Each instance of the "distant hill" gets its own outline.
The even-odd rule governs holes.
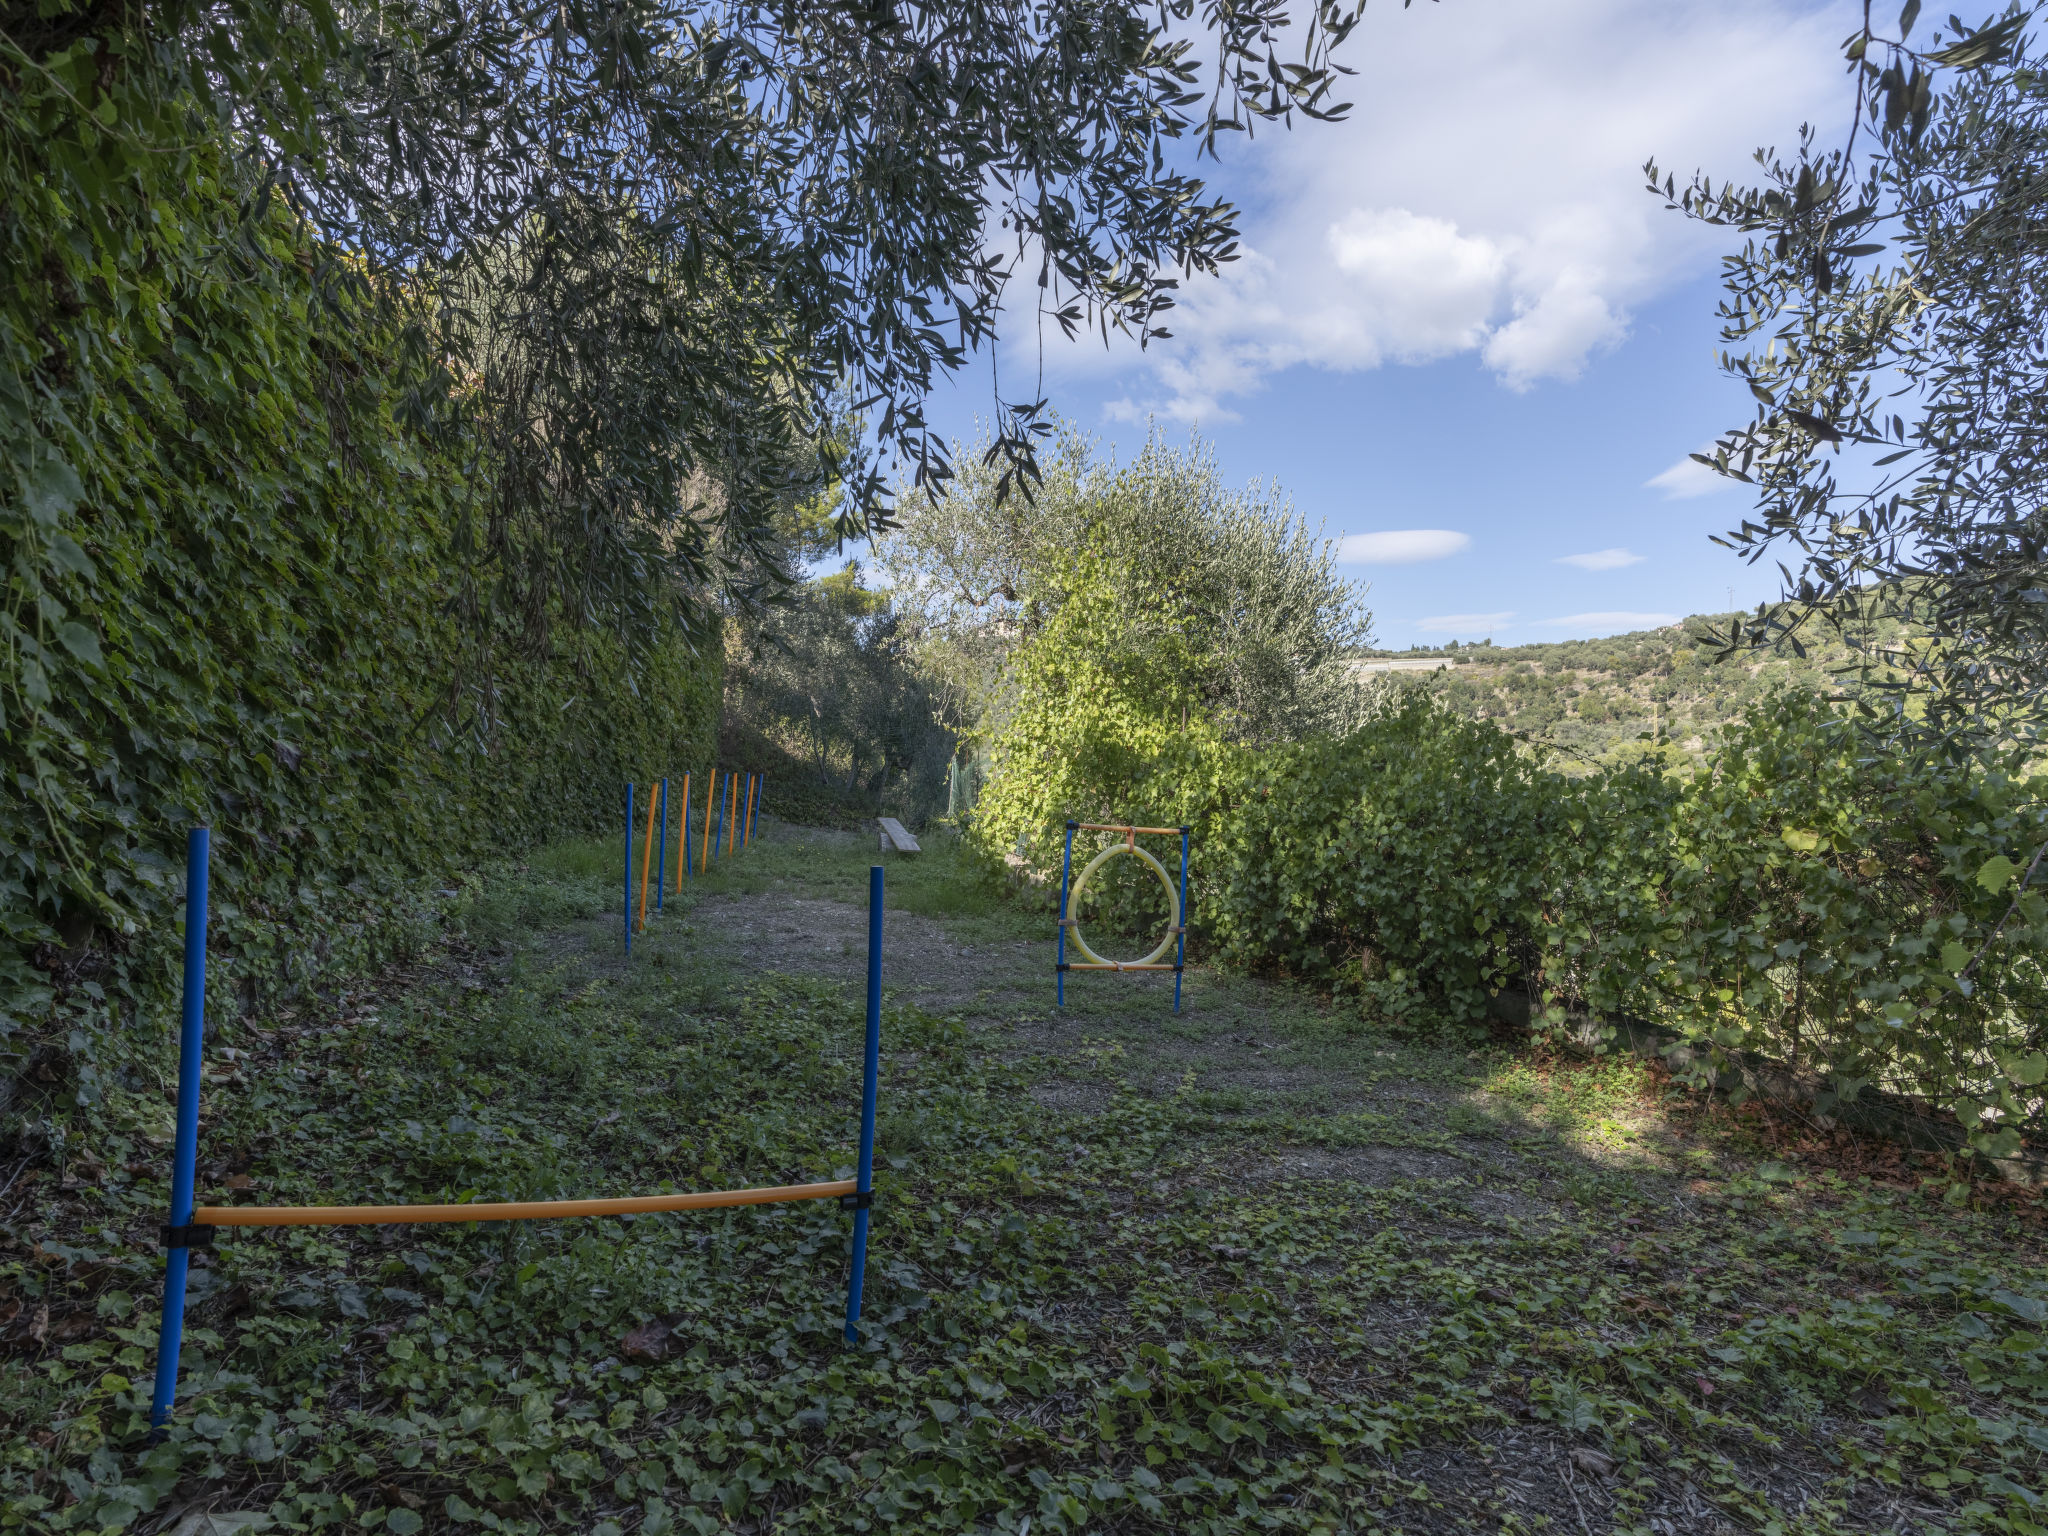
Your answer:
[[[1792,685],[1835,697],[1858,691],[1854,679],[1837,677],[1854,653],[1824,630],[1809,636],[1805,658],[1782,646],[1770,653],[1740,654],[1717,661],[1706,633],[1726,626],[1732,615],[1695,615],[1671,626],[1601,639],[1512,646],[1484,643],[1361,653],[1357,671],[1439,690],[1451,707],[1557,748],[1565,762],[1599,763],[1650,750],[1653,736],[1697,759],[1707,750],[1717,729],[1774,686]]]

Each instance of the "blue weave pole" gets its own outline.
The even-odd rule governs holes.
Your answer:
[[[853,1243],[844,1338],[850,1344],[858,1342],[871,1205],[878,1083],[884,896],[884,868],[878,865],[870,867],[870,892],[867,1006],[861,1137],[858,1166]]]
[[[633,880],[634,784],[629,780],[626,785],[625,820],[624,936],[625,954],[630,957],[633,916]]]
[[[1185,948],[1189,917],[1187,902],[1187,876],[1188,872],[1190,828],[1184,825],[1180,830],[1182,839],[1179,900],[1179,931],[1176,938],[1175,985],[1174,1013],[1178,1014],[1181,1009],[1182,982],[1185,963]]]
[[[1068,888],[1070,879],[1072,843],[1077,824],[1074,820],[1068,820],[1066,826],[1056,947],[1057,1006],[1064,1007],[1064,982],[1067,966],[1064,958],[1065,938],[1068,928]]]
[[[153,1433],[160,1433],[172,1410],[179,1366],[195,1201],[197,1135],[203,1040],[208,887],[209,829],[195,826],[188,835],[184,968],[172,1188],[168,1225],[163,1235],[167,1257],[156,1371],[152,1390],[151,1424]]]
[[[723,851],[727,802],[730,788],[730,775],[726,775],[719,783],[719,791],[716,806],[716,817],[712,838],[710,859],[715,863]]]
[[[690,821],[690,804],[692,787],[692,776],[686,772],[680,820],[679,837],[681,852],[681,871],[684,876],[694,877],[694,865],[691,848]]]
[[[662,777],[659,786],[659,816],[660,820],[659,851],[656,872],[656,912],[662,911],[667,857],[666,839],[668,826],[666,806],[667,777]]]

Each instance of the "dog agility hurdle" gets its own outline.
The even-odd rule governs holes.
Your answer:
[[[471,1222],[571,1218],[709,1209],[835,1198],[854,1214],[844,1333],[847,1344],[858,1342],[871,1209],[879,1066],[884,870],[871,867],[869,890],[869,942],[860,1141],[856,1178],[792,1185],[646,1196],[482,1203],[288,1207],[195,1205],[203,1041],[210,832],[199,826],[188,837],[184,962],[173,1171],[169,1219],[159,1236],[166,1253],[162,1316],[151,1408],[152,1430],[161,1433],[175,1401],[191,1250],[211,1246],[219,1228]]]

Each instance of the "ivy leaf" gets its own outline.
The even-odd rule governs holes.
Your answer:
[[[1785,827],[1781,833],[1781,838],[1786,846],[1797,851],[1808,852],[1815,850],[1820,845],[1821,837],[1818,832],[1790,827]]]
[[[79,660],[89,665],[98,666],[104,664],[98,637],[90,628],[73,620],[60,625],[56,633],[58,641]]]
[[[2021,1295],[2011,1291],[2002,1289],[1992,1292],[1991,1300],[2023,1320],[2032,1323],[2048,1322],[2048,1302],[2040,1298]]]
[[[1959,942],[1952,940],[1943,945],[1941,952],[1941,961],[1943,968],[1951,974],[1959,973],[1969,961],[1969,951]]]
[[[50,536],[47,552],[50,563],[60,570],[84,576],[89,580],[96,578],[97,572],[95,565],[74,540],[64,533],[56,533]]]
[[[53,456],[42,461],[34,472],[27,488],[25,502],[32,518],[39,526],[53,526],[83,498],[83,485],[73,468],[62,459]]]

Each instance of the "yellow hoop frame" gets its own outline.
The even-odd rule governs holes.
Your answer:
[[[1075,880],[1069,892],[1069,911],[1074,914],[1067,921],[1068,931],[1076,947],[1094,966],[1118,970],[1152,968],[1172,945],[1180,929],[1181,919],[1178,893],[1166,870],[1150,852],[1135,844],[1134,836],[1099,851]],[[1154,871],[1166,893],[1169,905],[1169,921],[1165,934],[1156,948],[1140,961],[1120,962],[1104,959],[1089,946],[1078,927],[1078,912],[1082,892],[1090,876],[1108,860],[1121,853],[1133,853]]]

